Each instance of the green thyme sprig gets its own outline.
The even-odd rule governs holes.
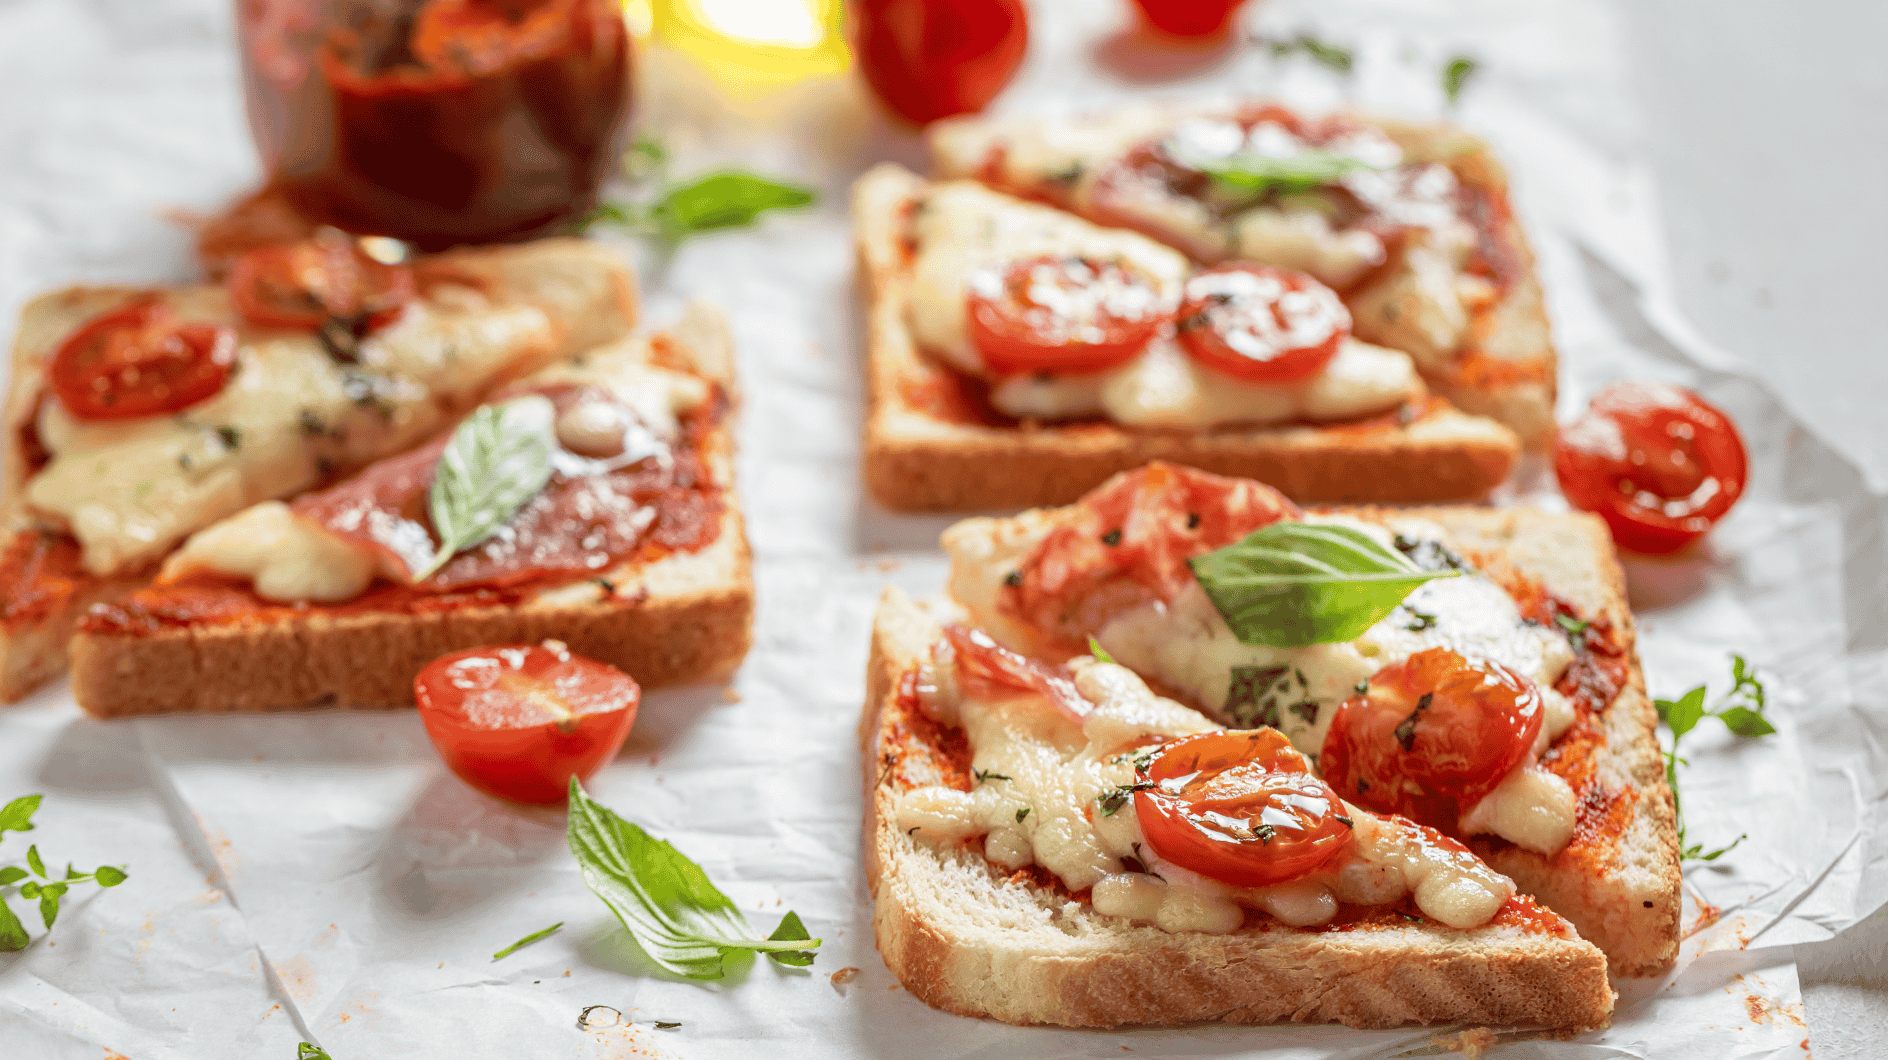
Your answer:
[[[766,210],[801,208],[816,201],[812,190],[741,171],[721,171],[684,184],[667,181],[667,152],[657,140],[640,138],[625,155],[624,172],[633,186],[662,188],[648,201],[610,200],[601,202],[580,227],[610,223],[635,234],[652,237],[670,248],[696,233],[752,224]]]
[[[1707,688],[1704,684],[1694,688],[1677,700],[1654,700],[1659,718],[1673,733],[1672,748],[1665,752],[1667,777],[1673,796],[1681,858],[1687,860],[1714,861],[1737,846],[1747,836],[1742,834],[1729,845],[1706,852],[1701,844],[1687,844],[1685,817],[1679,795],[1677,766],[1690,764],[1677,754],[1678,742],[1706,718],[1718,718],[1734,736],[1754,738],[1776,733],[1776,729],[1764,715],[1767,699],[1765,687],[1755,671],[1741,655],[1732,654],[1733,688],[1708,709],[1705,703]]]
[[[128,878],[123,867],[103,866],[83,874],[68,863],[63,876],[50,875],[35,843],[27,848],[24,867],[12,865],[0,867],[0,888],[18,885],[18,895],[29,900],[37,899],[41,918],[46,929],[52,929],[59,912],[61,900],[73,886],[93,882],[104,888],[116,887]],[[0,808],[0,836],[7,831],[27,832],[35,829],[31,819],[43,798],[40,794],[18,797]],[[30,937],[25,927],[7,904],[0,899],[0,952],[17,952],[29,945]]]

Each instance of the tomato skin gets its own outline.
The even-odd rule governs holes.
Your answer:
[[[1161,858],[1210,878],[1237,886],[1266,886],[1302,877],[1326,864],[1350,842],[1352,827],[1343,821],[1344,805],[1329,785],[1310,772],[1309,764],[1276,729],[1200,733],[1164,746],[1151,763],[1145,777],[1156,786],[1135,793],[1136,813],[1148,844]]]
[[[1229,28],[1234,15],[1246,0],[1134,0],[1141,16],[1147,25],[1159,33],[1169,36],[1187,38],[1215,37],[1224,34]]]
[[[1178,314],[1178,340],[1189,355],[1211,370],[1249,383],[1286,384],[1304,381],[1318,374],[1330,361],[1350,332],[1351,316],[1333,290],[1304,273],[1246,262],[1234,262],[1195,274],[1185,285],[1185,300]]]
[[[237,337],[231,329],[211,324],[180,322],[172,310],[153,295],[96,316],[76,330],[55,352],[48,370],[51,387],[68,413],[81,420],[131,419],[178,411],[215,395],[224,388],[236,364]]]
[[[1156,461],[1139,470],[1123,473],[1085,496],[1035,547],[998,596],[998,610],[1029,627],[1050,646],[1077,652],[1086,650],[1086,639],[1119,613],[1152,600],[1171,600],[1194,581],[1187,559],[1231,543],[1278,519],[1302,517],[1299,507],[1268,486]]]
[[[1747,452],[1736,427],[1726,415],[1689,390],[1669,384],[1625,381],[1603,388],[1583,415],[1561,430],[1555,452],[1555,473],[1564,494],[1574,507],[1597,513],[1606,521],[1619,548],[1646,554],[1670,554],[1701,538],[1741,498],[1747,475]]]
[[[1347,800],[1380,812],[1401,814],[1419,822],[1452,830],[1456,818],[1527,761],[1543,722],[1544,708],[1536,685],[1493,659],[1465,657],[1446,648],[1431,648],[1385,668],[1371,678],[1367,692],[1347,699],[1333,718],[1318,759],[1321,773]],[[1410,791],[1405,781],[1414,782],[1422,792]]]
[[[423,724],[446,765],[467,784],[497,799],[533,805],[553,805],[565,802],[570,777],[587,778],[616,754],[629,732],[639,706],[640,686],[617,668],[569,653],[554,641],[540,646],[521,645],[482,647],[449,654],[433,661],[415,678],[415,699]],[[544,705],[547,696],[564,714]]]
[[[861,72],[881,102],[904,121],[921,126],[945,117],[980,111],[1010,81],[1025,55],[1028,40],[1027,13],[1022,0],[854,0],[852,8],[853,44]]]
[[[368,330],[388,323],[416,293],[412,268],[388,265],[367,256],[353,239],[330,230],[308,240],[260,247],[244,253],[233,265],[227,283],[233,304],[246,320],[257,327],[315,331],[331,318],[360,323]]]
[[[998,378],[1033,372],[1093,373],[1114,368],[1138,355],[1170,315],[1153,283],[1116,263],[1046,255],[1007,262],[974,278],[967,303],[971,339],[989,371]],[[1053,304],[1044,305],[1036,296],[1045,285],[1062,293],[1052,301],[1066,307],[1070,293],[1090,296],[1089,313],[1077,318]]]

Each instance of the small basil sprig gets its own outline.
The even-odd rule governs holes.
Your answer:
[[[555,412],[550,400],[534,394],[499,405],[481,406],[456,429],[443,450],[428,497],[429,513],[441,545],[426,568],[413,576],[415,583],[430,577],[458,553],[484,541],[502,528],[521,507],[544,487],[551,473],[552,429]]]
[[[1245,643],[1290,647],[1354,640],[1387,615],[1419,586],[1433,579],[1460,576],[1457,570],[1422,570],[1407,557],[1350,527],[1298,522],[1277,522],[1252,533],[1245,540],[1188,561],[1198,582],[1236,636]]]
[[[1323,40],[1309,34],[1300,34],[1293,40],[1275,40],[1269,43],[1274,58],[1283,58],[1297,51],[1302,51],[1321,64],[1346,75],[1353,71],[1353,54],[1350,50]]]
[[[122,867],[102,866],[90,873],[80,873],[69,863],[62,878],[49,874],[35,843],[27,848],[25,868],[15,865],[0,868],[0,887],[18,884],[20,898],[37,899],[43,924],[48,930],[54,926],[62,898],[72,886],[94,882],[105,888],[116,887],[128,878]],[[14,799],[0,809],[0,835],[9,830],[23,832],[35,830],[31,820],[43,797],[35,794]],[[0,952],[17,952],[29,945],[30,937],[21,922],[4,901],[0,901]]]
[[[1375,165],[1351,156],[1319,149],[1312,149],[1284,158],[1252,154],[1240,154],[1213,160],[1181,160],[1223,185],[1262,196],[1275,192],[1285,193],[1306,191],[1334,184],[1351,172],[1378,169]]]
[[[297,1049],[296,1060],[332,1060],[331,1055],[315,1044],[307,1042],[300,1042]]]
[[[1677,779],[1677,766],[1689,763],[1676,754],[1679,740],[1706,717],[1714,717],[1722,721],[1728,730],[1739,737],[1752,738],[1773,734],[1777,731],[1764,715],[1767,691],[1755,671],[1741,655],[1732,654],[1734,686],[1710,709],[1705,706],[1707,686],[1696,686],[1678,700],[1654,700],[1658,716],[1673,732],[1672,748],[1665,753],[1667,778],[1672,791],[1682,860],[1714,861],[1738,845],[1745,836],[1741,835],[1727,846],[1706,852],[1701,844],[1686,845],[1686,828]]]
[[[542,940],[557,932],[562,927],[564,922],[560,921],[548,927],[523,937],[501,950],[494,953],[492,959],[495,961],[506,957],[525,947]]]
[[[667,842],[656,839],[590,798],[574,776],[570,781],[567,839],[587,886],[605,902],[650,957],[666,970],[693,979],[712,980],[724,977],[723,957],[734,952],[762,952],[778,963],[795,966],[811,965],[822,940],[810,938],[796,912],[788,912],[768,939],[758,939],[742,912],[712,884],[703,871]]]
[[[668,185],[652,203],[609,201],[600,204],[585,223],[612,223],[640,234],[654,236],[671,246],[696,233],[752,224],[763,211],[803,207],[815,201],[813,191],[741,171],[724,171],[686,183]],[[638,141],[625,157],[625,173],[635,185],[659,181],[666,167],[666,153],[658,142],[646,138]]]
[[[1441,85],[1447,104],[1453,106],[1457,103],[1465,85],[1478,69],[1477,60],[1465,55],[1459,55],[1450,59],[1443,69],[1441,75]]]

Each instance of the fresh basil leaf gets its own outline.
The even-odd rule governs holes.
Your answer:
[[[40,911],[44,925],[48,930],[52,927],[59,911],[61,893],[54,893],[52,886],[48,886],[41,891],[39,902]]]
[[[4,902],[0,900],[0,952],[17,952],[24,949],[30,943],[30,937],[18,918]]]
[[[698,232],[750,224],[765,210],[806,206],[815,200],[809,189],[778,183],[752,174],[725,171],[667,191],[652,209],[653,215],[672,239]]]
[[[504,958],[521,949],[543,939],[548,937],[558,931],[563,926],[563,922],[559,922],[522,938],[501,950],[494,953],[492,960],[498,960]]]
[[[34,873],[42,879],[48,878],[43,862],[37,850],[36,844],[28,847],[27,856],[27,863]]]
[[[42,799],[42,795],[34,794],[13,799],[0,809],[0,833],[10,830],[23,832],[33,830],[35,826],[31,822],[31,817],[36,811]]]
[[[332,1060],[331,1056],[326,1051],[311,1043],[303,1042],[298,1045],[296,1060]]]
[[[1707,862],[1711,862],[1734,849],[1746,838],[1748,834],[1742,834],[1729,845],[1713,851],[1701,853],[1702,845],[1695,845],[1687,849],[1684,854],[1684,858],[1688,860],[1701,860]]]
[[[1659,700],[1655,702],[1660,719],[1670,727],[1674,735],[1674,741],[1691,731],[1706,713],[1704,703],[1707,686],[1698,686],[1688,692],[1678,701]]]
[[[1443,69],[1441,77],[1442,88],[1447,103],[1452,106],[1456,104],[1465,85],[1478,69],[1477,60],[1465,55],[1459,55],[1450,59]]]
[[[554,408],[548,399],[535,394],[498,405],[482,406],[454,431],[442,453],[429,494],[429,512],[442,544],[427,568],[413,576],[416,583],[433,575],[459,552],[485,541],[503,527],[520,507],[542,489],[550,477]]]
[[[23,898],[32,899],[36,898],[40,895],[41,886],[37,881],[29,881],[21,885],[20,894]]]
[[[1300,192],[1335,184],[1350,172],[1379,168],[1355,157],[1312,148],[1294,156],[1281,158],[1254,154],[1239,154],[1220,159],[1180,159],[1183,163],[1192,166],[1224,185],[1262,195],[1274,192]]]
[[[1731,707],[1718,715],[1728,729],[1737,736],[1751,738],[1774,734],[1777,730],[1764,716],[1746,707]]]
[[[124,870],[111,866],[100,866],[93,875],[97,883],[106,888],[116,887],[128,878],[128,873]]]
[[[789,911],[782,919],[776,929],[769,937],[769,941],[775,942],[810,941],[810,936],[796,912]],[[814,962],[815,954],[809,950],[790,951],[768,951],[767,956],[778,963],[790,966],[809,966]]]
[[[714,886],[701,869],[666,842],[659,840],[591,799],[574,776],[570,782],[567,839],[587,886],[605,902],[651,958],[668,971],[694,979],[719,979],[724,975],[723,958],[727,953],[745,951],[798,954],[818,949],[821,939],[809,939],[795,915],[790,926],[784,917],[774,939],[758,940],[742,912]]]
[[[26,878],[28,874],[26,870],[17,866],[8,866],[0,869],[0,886],[10,885]]]
[[[1115,661],[1092,634],[1089,638],[1089,645],[1092,656],[1100,662],[1113,664]]]
[[[1188,561],[1195,577],[1234,633],[1242,642],[1289,647],[1354,640],[1382,619],[1419,586],[1433,579],[1459,576],[1459,572],[1426,570],[1360,531],[1348,527],[1298,522],[1277,522],[1254,532],[1242,541]]]

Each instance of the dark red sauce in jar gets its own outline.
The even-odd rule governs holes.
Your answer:
[[[617,0],[237,0],[250,125],[275,187],[308,218],[359,233],[387,235],[414,242],[424,249],[527,238],[551,230],[590,209],[600,185],[616,167],[631,100],[629,40]]]

